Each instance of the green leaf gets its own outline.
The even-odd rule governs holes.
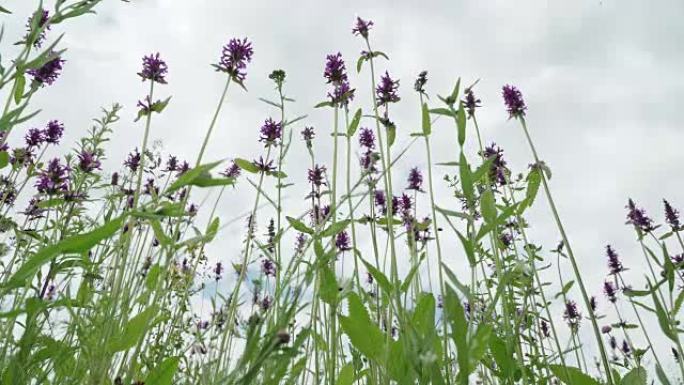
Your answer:
[[[664,334],[674,342],[679,342],[675,331],[672,327],[670,322],[669,317],[665,309],[659,299],[657,295],[653,292],[651,294],[655,310],[658,320],[658,322]]]
[[[388,127],[387,125],[387,130],[388,146],[390,146],[390,147],[394,144],[396,137],[396,127],[393,125],[389,125]]]
[[[44,247],[28,258],[14,274],[10,279],[6,287],[8,289],[24,286],[27,280],[31,279],[33,276],[42,266],[61,254],[82,254],[86,252],[103,240],[112,236],[121,228],[124,219],[127,215],[123,215],[106,223],[100,227],[90,232],[69,237],[55,244]]]
[[[497,216],[497,212],[494,195],[491,189],[486,189],[482,194],[480,198],[480,206],[481,212],[483,217],[487,223],[495,223]]]
[[[348,304],[349,316],[339,316],[341,327],[355,348],[372,360],[380,363],[385,353],[386,338],[377,325],[372,322],[367,311],[358,295],[352,291],[347,298]]]
[[[352,385],[354,381],[354,368],[353,363],[350,362],[343,366],[339,373],[337,378],[336,385]]]
[[[595,379],[584,373],[579,369],[574,367],[570,367],[561,365],[549,365],[549,368],[554,375],[562,382],[569,385],[602,385],[597,381]]]
[[[662,385],[671,385],[670,381],[669,380],[662,367],[658,364],[656,364],[656,374]]]
[[[466,137],[466,115],[464,107],[463,108],[462,102],[456,114],[457,125],[458,131],[458,141],[460,146],[463,147]]]
[[[473,372],[486,352],[492,332],[492,326],[489,324],[480,324],[474,336],[469,342],[469,353],[468,355],[470,362],[469,372]]]
[[[436,108],[428,110],[430,113],[440,115],[451,117],[453,118],[455,116],[453,110],[445,108]]]
[[[512,351],[506,344],[504,340],[493,334],[490,340],[490,350],[499,370],[498,376],[503,379],[507,379],[512,378],[514,372],[517,365]]]
[[[378,285],[384,292],[389,293],[392,291],[392,285],[387,277],[379,270],[371,264],[366,261],[362,259],[362,261],[368,271],[378,284]]]
[[[362,116],[362,109],[359,108],[356,112],[348,128],[347,132],[347,136],[351,138],[355,133],[360,123],[360,120]]]
[[[430,114],[430,112],[428,108],[427,103],[423,103],[422,108],[422,130],[424,135],[429,136],[431,133],[431,122],[429,112]]]
[[[244,159],[239,158],[235,158],[233,161],[239,168],[247,172],[252,173],[257,173],[259,172],[259,168],[252,162]]]
[[[145,380],[145,385],[172,385],[174,376],[177,370],[180,361],[180,357],[169,357],[164,359],[160,364],[149,373]]]
[[[461,186],[464,194],[469,205],[473,204],[474,198],[474,189],[470,167],[462,150],[460,155],[459,166],[459,175],[461,182]]]
[[[211,179],[211,176],[209,175],[209,171],[219,165],[221,161],[209,163],[208,164],[200,165],[185,172],[172,183],[166,190],[165,194],[169,194],[174,192],[184,187],[189,185],[193,185],[196,181],[200,181],[204,180],[206,184],[207,179]]]
[[[630,372],[625,375],[619,385],[647,385],[647,374],[646,370],[642,367],[635,367]]]
[[[477,263],[474,250],[474,247],[469,239],[466,238],[460,231],[456,230],[459,238],[462,244],[471,267],[476,265]]]
[[[460,89],[461,78],[459,77],[450,96],[450,99],[455,101],[456,100],[457,100],[459,95]]]
[[[333,305],[337,304],[337,299],[339,291],[339,287],[335,275],[331,269],[326,265],[322,265],[319,272],[320,294],[319,294],[322,301],[328,304]]]
[[[1,6],[0,7],[0,12],[8,14],[11,14],[12,12],[5,8]]]
[[[457,349],[457,357],[459,369],[458,380],[461,385],[468,385],[468,376],[470,372],[469,352],[467,339],[468,329],[467,322],[462,304],[451,287],[447,285],[444,307],[443,307],[447,320],[451,327],[451,337]]]
[[[294,229],[303,233],[312,234],[314,234],[314,230],[308,227],[303,223],[300,221],[292,217],[286,216],[286,218],[289,223]]]
[[[527,177],[527,181],[528,183],[526,191],[526,205],[531,207],[533,203],[539,190],[540,185],[542,177],[541,172],[538,168],[533,168],[530,172]]]
[[[19,104],[24,94],[24,92],[26,84],[26,79],[23,73],[18,75],[17,74],[16,81],[14,92],[14,100],[16,104]]]
[[[333,103],[329,101],[324,101],[315,105],[314,108],[328,107],[332,107],[333,105]]]
[[[357,68],[357,73],[360,73],[363,64],[365,60],[365,57],[361,55],[357,61],[356,70]]]
[[[336,235],[342,231],[348,226],[351,221],[349,220],[345,220],[337,222],[336,222],[320,233],[320,236],[324,238],[327,237],[335,236]]]
[[[111,353],[127,350],[137,345],[140,340],[147,332],[151,328],[153,319],[157,316],[159,309],[158,305],[151,305],[146,309],[139,313],[128,321],[119,335],[114,337],[110,342],[109,347]]]
[[[9,155],[7,151],[0,151],[0,169],[5,168],[9,163],[10,156]]]

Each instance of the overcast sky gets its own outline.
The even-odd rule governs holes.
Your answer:
[[[418,99],[411,86],[419,71],[429,70],[428,94],[447,93],[460,75],[466,84],[481,78],[475,91],[484,103],[478,115],[486,141],[499,143],[514,171],[524,171],[531,158],[518,124],[508,119],[499,94],[502,84],[517,84],[529,105],[528,124],[542,157],[554,171],[551,185],[577,255],[594,294],[600,295],[600,285],[606,270],[603,249],[606,243],[614,244],[635,277],[640,276],[644,262],[630,228],[624,225],[626,199],[631,196],[653,216],[662,219],[662,197],[684,209],[681,104],[684,99],[683,2],[678,0],[648,1],[624,0],[556,1],[303,1],[133,0],[129,4],[111,0],[98,8],[99,15],[81,18],[54,29],[49,36],[65,31],[66,63],[63,77],[34,100],[43,111],[39,121],[55,118],[63,120],[68,128],[66,144],[83,134],[101,107],[118,101],[127,107],[111,141],[109,167],[118,167],[127,151],[139,145],[143,124],[134,124],[135,104],[148,89],[137,76],[142,55],[159,51],[169,66],[168,85],[157,88],[159,96],[173,95],[169,108],[153,120],[152,137],[163,142],[164,150],[191,160],[197,152],[225,78],[210,67],[229,38],[247,36],[253,43],[255,52],[246,82],[249,92],[232,88],[205,159],[258,156],[263,148],[257,141],[259,124],[274,111],[256,98],[274,96],[268,73],[277,67],[287,71],[286,93],[298,101],[289,107],[288,116],[309,115],[304,123],[326,133],[331,129],[332,112],[310,108],[325,97],[327,89],[322,75],[325,55],[340,51],[346,59],[357,96],[354,106],[370,111],[369,71],[357,75],[354,66],[363,42],[350,31],[356,15],[375,21],[371,36],[373,47],[387,53],[392,60],[378,64],[400,80],[402,102],[391,110],[398,127],[398,147],[409,142],[408,133],[419,127]],[[560,239],[542,198],[530,212],[532,238],[548,250]],[[458,154],[452,123],[439,121],[434,128],[435,162],[455,160]],[[254,194],[243,180],[237,191],[229,193],[219,209],[224,222],[245,212]],[[232,235],[243,223],[227,228],[212,257],[234,261],[240,245]],[[425,167],[423,147],[419,142],[395,171],[397,187],[402,186],[409,167]],[[286,170],[300,185],[305,179],[307,156],[298,142]],[[3,16],[6,26],[3,59],[10,43],[24,34],[24,20]],[[447,170],[442,168],[437,173],[438,200],[447,208],[459,207],[439,180]],[[460,265],[465,260],[453,236],[445,245],[450,263]],[[330,137],[321,133],[317,142],[321,161],[329,163]],[[5,2],[16,14],[29,16],[31,0]],[[301,190],[294,190],[286,196],[293,208],[303,207]]]

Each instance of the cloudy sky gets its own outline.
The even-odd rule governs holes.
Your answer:
[[[483,102],[479,119],[486,142],[497,141],[513,169],[521,172],[531,160],[519,126],[508,119],[499,94],[502,84],[517,84],[529,105],[528,123],[542,157],[553,169],[552,185],[560,211],[592,290],[597,295],[605,270],[604,244],[613,243],[629,267],[643,266],[643,258],[625,221],[624,205],[630,196],[661,220],[661,199],[665,197],[684,209],[681,144],[684,140],[680,111],[684,93],[684,62],[682,18],[684,3],[677,0],[652,2],[632,0],[528,1],[304,1],[132,0],[129,4],[111,0],[98,8],[98,15],[81,18],[56,28],[50,33],[66,32],[62,45],[68,49],[63,77],[34,101],[44,111],[38,120],[62,119],[68,128],[67,144],[83,133],[102,107],[118,101],[127,107],[111,141],[108,166],[118,168],[126,152],[139,144],[143,125],[133,123],[136,101],[144,96],[146,87],[137,76],[142,55],[159,51],[169,64],[168,85],[158,88],[158,96],[174,96],[168,109],[153,121],[152,136],[162,142],[164,150],[190,160],[197,152],[225,78],[211,69],[228,38],[247,36],[256,50],[246,83],[249,93],[232,88],[205,159],[258,156],[264,150],[257,141],[259,124],[274,111],[256,98],[275,96],[267,75],[277,67],[287,71],[286,93],[298,101],[288,107],[288,116],[309,115],[303,123],[328,133],[332,124],[332,112],[310,108],[325,97],[327,90],[322,75],[325,55],[340,51],[348,62],[357,97],[354,106],[370,110],[369,71],[357,75],[353,67],[363,42],[350,31],[356,15],[374,20],[373,47],[387,53],[391,60],[378,66],[401,80],[402,102],[391,111],[399,129],[398,147],[410,142],[408,134],[419,127],[418,99],[411,86],[419,71],[429,70],[428,93],[447,93],[459,76],[467,83],[481,79],[475,91]],[[548,249],[560,239],[542,198],[530,213],[532,237]],[[439,121],[434,128],[435,162],[450,161],[459,156],[452,123]],[[251,204],[253,193],[245,182],[225,198],[219,209],[224,223],[241,214]],[[308,159],[300,142],[288,160],[287,173],[302,184]],[[399,185],[411,166],[425,167],[423,145],[413,146],[395,173]],[[240,245],[230,236],[242,223],[225,229],[220,248],[212,250],[215,258],[234,259]],[[2,58],[8,57],[9,44],[24,34],[24,20],[2,16],[6,27]],[[317,142],[320,161],[329,163],[330,138],[322,133]],[[465,261],[454,241],[446,242],[449,262],[457,266]],[[5,2],[17,14],[29,16],[32,1]],[[287,214],[298,214],[303,194],[294,189],[285,197],[294,209]],[[450,209],[458,207],[445,186],[440,186],[437,199]],[[436,174],[438,180],[449,170],[441,168]],[[632,268],[631,275],[640,276],[642,269]]]

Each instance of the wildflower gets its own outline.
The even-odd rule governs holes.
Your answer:
[[[79,169],[86,173],[90,173],[96,169],[100,169],[101,163],[99,159],[97,159],[96,154],[91,151],[83,150],[78,154],[79,164]]]
[[[674,267],[680,268],[680,269],[684,267],[684,253],[676,255],[673,255],[671,258],[672,263],[676,266]]]
[[[275,70],[267,77],[270,79],[274,81],[278,87],[279,88],[281,88],[283,83],[284,83],[286,76],[286,75],[285,71],[278,69],[279,70]]]
[[[27,216],[31,220],[41,218],[43,217],[42,213],[46,210],[40,207],[41,199],[33,196],[29,202],[26,208],[22,213]]]
[[[192,217],[196,215],[198,211],[198,206],[195,204],[193,203],[189,205],[187,212],[188,216]]]
[[[164,60],[161,59],[159,53],[152,54],[143,57],[143,69],[138,74],[142,79],[143,81],[148,80],[162,84],[167,84],[165,77],[168,71],[168,67]]]
[[[427,71],[422,71],[418,76],[414,84],[414,90],[422,94],[425,93],[424,87],[427,82]]]
[[[306,246],[307,237],[305,234],[300,232],[297,236],[295,240],[295,253],[297,254],[301,254],[304,250],[305,244]]]
[[[387,206],[386,197],[383,191],[377,190],[379,191],[375,191],[374,198],[375,206],[378,208],[379,212],[385,215],[387,211]]]
[[[360,160],[360,164],[365,173],[374,173],[378,170],[375,166],[378,159],[378,154],[370,150],[368,150],[361,156]]]
[[[510,85],[505,85],[502,89],[503,96],[510,118],[516,118],[525,116],[525,111],[527,108],[523,99],[522,93],[515,87]]]
[[[633,225],[639,229],[644,232],[650,232],[654,230],[653,220],[646,215],[645,210],[636,207],[636,206],[632,199],[629,198],[627,208],[628,208],[627,223]]]
[[[28,147],[39,147],[45,140],[44,134],[42,130],[35,128],[30,128],[25,137],[25,142]]]
[[[338,251],[343,252],[351,250],[349,234],[345,231],[342,231],[336,235],[335,245],[338,250]]]
[[[364,147],[369,150],[374,149],[375,147],[375,136],[372,130],[368,128],[361,128],[360,132],[359,133],[359,142],[360,146]]]
[[[50,30],[50,25],[47,23],[49,19],[49,11],[44,9],[43,8],[40,12],[30,16],[27,22],[27,34],[25,38],[27,41],[30,36],[34,28],[37,30],[42,28],[42,29],[32,44],[34,48],[40,48],[46,37],[46,32]],[[40,19],[34,23],[36,16],[40,16]]]
[[[282,132],[282,123],[273,121],[270,117],[264,123],[260,129],[261,137],[258,141],[264,142],[266,147],[275,146],[281,138]]]
[[[506,232],[504,234],[503,232],[499,238],[499,240],[504,247],[504,248],[508,248],[512,244],[514,239],[512,235],[510,233]]]
[[[213,66],[219,71],[227,73],[238,83],[242,83],[246,77],[246,71],[247,63],[251,62],[253,51],[251,43],[245,38],[241,39],[233,38],[223,48],[220,62]]]
[[[4,176],[0,176],[0,203],[10,206],[12,205],[16,199],[18,191],[13,181],[9,177],[2,175]]]
[[[34,69],[30,69],[26,72],[32,76],[34,81],[42,86],[48,85],[52,85],[57,79],[60,75],[63,68],[63,64],[66,60],[61,59],[61,57],[54,53],[50,53],[51,59],[44,64],[40,68]]]
[[[327,184],[325,178],[326,169],[325,166],[320,166],[316,164],[313,168],[308,170],[308,181],[315,187],[319,187]]]
[[[407,180],[408,182],[407,190],[413,190],[423,192],[422,188],[423,178],[422,174],[416,166],[410,170],[409,175]]]
[[[327,79],[327,83],[338,84],[348,80],[346,70],[346,66],[340,52],[334,54],[330,54],[326,56],[326,63],[323,76]]]
[[[63,135],[64,128],[63,124],[56,120],[52,120],[48,122],[48,123],[43,132],[44,139],[46,143],[54,144],[58,144]]]
[[[228,178],[236,178],[241,175],[241,170],[237,164],[233,161],[232,161],[230,165],[222,172],[220,174],[225,177]]]
[[[276,337],[279,344],[288,344],[290,341],[290,335],[285,329],[281,329],[276,333]]]
[[[182,175],[190,169],[190,166],[188,162],[187,161],[183,161],[178,167],[177,173],[177,177],[178,176]]]
[[[343,81],[334,87],[333,91],[328,93],[328,97],[330,97],[332,103],[338,105],[345,106],[354,99],[354,95],[355,89],[352,89],[347,81]]]
[[[615,303],[617,300],[617,289],[613,283],[609,281],[605,281],[603,287],[603,289],[604,293],[608,299],[611,303]]]
[[[679,231],[684,229],[680,221],[679,216],[679,211],[675,209],[671,206],[667,200],[663,200],[664,204],[665,217],[667,224],[671,227],[673,231]]]
[[[352,30],[353,34],[362,36],[363,38],[367,39],[369,30],[370,30],[374,23],[372,21],[368,20],[364,20],[359,17],[357,17],[355,26],[354,26]]]
[[[569,325],[573,330],[577,328],[582,317],[581,313],[579,311],[575,302],[571,300],[566,302],[563,317]]]
[[[302,138],[306,143],[307,147],[310,148],[312,147],[312,142],[315,136],[315,132],[313,127],[305,127],[301,132]]]
[[[629,357],[631,354],[631,349],[627,341],[625,340],[623,340],[623,341],[621,349],[624,355]]]
[[[272,253],[274,252],[274,242],[276,234],[275,231],[275,223],[273,218],[271,218],[267,229],[267,237],[268,237],[266,245],[268,251]]]
[[[394,103],[399,101],[400,97],[395,93],[398,89],[399,85],[399,81],[392,80],[389,75],[387,70],[384,75],[381,77],[379,85],[376,88],[376,93],[378,100],[378,106],[386,105],[389,103]]]
[[[612,331],[612,327],[610,325],[606,325],[601,328],[601,332],[604,334],[608,334]]]
[[[168,172],[175,172],[178,168],[178,160],[176,156],[170,155],[166,163],[166,165],[163,171]]]
[[[467,88],[465,92],[465,98],[463,102],[464,107],[469,117],[473,117],[475,113],[476,108],[480,107],[481,100],[476,98],[471,88]]]
[[[219,281],[222,277],[222,274],[224,270],[224,268],[221,262],[216,262],[216,263],[213,269],[214,277],[215,281]]]
[[[261,300],[260,305],[261,309],[265,312],[266,311],[271,307],[272,303],[272,297],[271,297],[267,295]]]
[[[68,190],[68,183],[70,176],[69,174],[70,170],[68,167],[61,164],[59,158],[55,158],[48,162],[47,169],[41,172],[35,186],[40,193],[45,193],[51,195],[56,194],[60,192],[64,192]]]
[[[135,172],[137,171],[141,161],[141,156],[140,152],[136,148],[133,152],[129,153],[127,158],[124,162],[124,166],[128,168],[131,172]]]
[[[610,336],[609,340],[609,344],[612,350],[615,350],[617,347],[617,342],[614,336]]]
[[[550,336],[550,331],[548,323],[544,320],[542,320],[540,326],[541,331],[543,336],[547,338]]]
[[[258,161],[254,159],[253,163],[257,168],[260,172],[266,173],[275,171],[276,168],[273,164],[273,160],[265,160],[260,156]]]
[[[492,159],[489,174],[490,183],[501,186],[506,185],[509,172],[507,168],[507,163],[503,157],[503,150],[494,143],[485,148],[484,152],[480,154],[487,160]]]
[[[265,258],[261,261],[261,270],[263,274],[267,277],[269,276],[274,277],[276,276],[276,268],[275,264],[272,260]]]
[[[606,253],[608,260],[608,266],[610,270],[610,274],[618,274],[625,270],[620,260],[618,255],[612,247],[611,245],[606,245]]]

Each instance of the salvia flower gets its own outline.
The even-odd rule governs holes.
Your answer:
[[[307,147],[311,148],[312,146],[312,142],[315,137],[315,132],[313,127],[305,127],[301,132],[302,138],[306,143]]]
[[[667,200],[663,200],[664,204],[665,217],[667,224],[671,227],[673,231],[679,231],[684,229],[680,221],[679,216],[679,211],[673,208]]]
[[[282,123],[273,121],[271,118],[265,119],[265,121],[260,130],[261,134],[259,141],[264,142],[266,147],[276,146],[281,138],[282,132]]]
[[[314,167],[308,170],[308,181],[315,187],[319,187],[327,184],[325,179],[326,167],[318,165],[314,165]]]
[[[230,165],[222,172],[220,174],[225,177],[228,178],[236,178],[240,176],[241,172],[241,170],[237,164],[233,161],[232,161]]]
[[[86,150],[82,150],[78,155],[79,163],[79,169],[86,173],[90,173],[96,169],[100,169],[101,163],[94,152]]]
[[[375,148],[375,136],[372,130],[368,128],[361,128],[360,132],[359,133],[359,144],[369,150],[371,150]]]
[[[165,77],[168,71],[168,67],[164,60],[160,58],[160,53],[152,54],[143,57],[143,66],[142,70],[138,74],[142,79],[143,81],[148,80],[162,84],[167,84]]]
[[[598,305],[598,304],[597,300],[595,296],[592,296],[590,299],[590,309],[592,312],[592,313],[596,312]]]
[[[507,163],[503,157],[503,150],[494,143],[490,144],[492,145],[486,147],[482,155],[486,159],[492,159],[489,174],[490,183],[497,185],[502,186],[507,184],[507,176],[509,172],[507,168]]]
[[[376,190],[374,195],[374,199],[375,205],[378,209],[381,214],[386,214],[387,210],[387,205],[386,196],[384,192],[379,190]]]
[[[70,177],[70,170],[67,165],[62,165],[59,158],[55,158],[48,162],[47,168],[41,172],[35,186],[40,193],[45,193],[51,195],[68,191],[68,184]]]
[[[514,86],[509,85],[505,85],[502,89],[503,98],[509,114],[510,119],[511,118],[525,117],[525,111],[527,108],[523,99],[522,93]]]
[[[545,338],[548,338],[550,335],[550,331],[549,324],[544,320],[542,320],[540,326],[540,327],[542,334]]]
[[[625,270],[616,251],[613,249],[611,245],[606,245],[606,255],[608,259],[608,266],[611,274],[618,274]]]
[[[246,77],[246,71],[247,63],[251,62],[253,51],[251,43],[245,38],[241,39],[233,38],[223,48],[220,62],[213,66],[219,71],[227,73],[237,82],[242,83]]]
[[[44,131],[36,128],[30,128],[25,137],[25,142],[28,147],[39,147],[45,141],[45,137],[43,132]]]
[[[355,89],[351,88],[348,81],[343,81],[334,87],[333,91],[328,93],[328,97],[330,98],[332,103],[336,105],[344,106],[348,105],[350,101],[354,100],[354,95]]]
[[[360,158],[360,164],[364,172],[371,174],[377,171],[376,165],[378,158],[378,154],[371,150],[367,150]]]
[[[349,234],[345,231],[341,231],[341,232],[337,234],[335,241],[335,245],[338,250],[338,251],[343,252],[351,250]]]
[[[334,54],[330,54],[326,56],[326,63],[323,76],[327,79],[327,83],[337,85],[342,83],[348,80],[345,63],[340,52]]]
[[[46,143],[54,144],[58,144],[63,135],[64,129],[64,125],[60,122],[56,120],[50,120],[47,124],[43,132],[44,139]]]
[[[389,103],[394,103],[399,101],[400,99],[396,92],[397,92],[399,85],[399,80],[393,80],[386,70],[385,75],[381,76],[380,82],[376,88],[376,94],[378,101],[378,106],[386,105]]]
[[[611,282],[609,281],[605,281],[603,287],[603,291],[606,296],[611,303],[615,303],[617,300],[617,289],[615,285]]]
[[[604,334],[608,334],[612,331],[612,327],[610,325],[606,325],[601,328],[601,333]]]
[[[266,173],[273,172],[277,169],[275,167],[273,164],[273,160],[265,160],[260,155],[259,160],[254,160],[253,163],[257,168],[260,172]]]
[[[266,276],[275,277],[276,275],[276,268],[275,263],[271,260],[267,258],[264,258],[261,262],[261,269],[262,273]]]
[[[60,75],[63,68],[63,64],[65,61],[59,56],[53,53],[51,53],[52,58],[44,64],[39,68],[34,69],[30,69],[26,72],[32,76],[34,81],[42,86],[48,85],[52,85],[57,79]]]
[[[570,300],[566,302],[563,317],[572,329],[576,329],[579,325],[580,319],[581,321],[582,316],[577,307],[576,302]]]
[[[299,232],[295,240],[295,253],[297,254],[301,254],[304,250],[307,240],[307,236],[303,233]]]
[[[653,231],[655,228],[653,224],[653,220],[646,215],[645,210],[641,208],[637,208],[635,204],[632,199],[629,199],[626,207],[628,208],[627,223],[633,225],[638,228],[642,231],[647,233]]]
[[[170,155],[166,163],[166,165],[163,171],[169,172],[173,172],[177,171],[178,167],[178,159],[176,156]]]
[[[409,175],[407,181],[408,184],[407,189],[410,190],[421,191],[422,193],[423,176],[419,169],[415,167],[410,170]]]
[[[471,87],[465,90],[465,98],[463,102],[464,107],[469,117],[473,117],[475,114],[475,110],[481,106],[481,100],[476,97],[473,92]]]
[[[129,153],[127,158],[124,162],[124,166],[128,168],[131,172],[136,172],[138,169],[140,165],[141,159],[141,155],[137,148],[133,151],[133,152]]]
[[[363,20],[362,18],[358,17],[357,16],[356,22],[352,30],[352,31],[355,35],[359,35],[366,39],[368,38],[369,29],[370,30],[374,23],[372,21],[368,20]]]
[[[671,260],[673,264],[674,264],[676,268],[680,269],[684,268],[684,253],[680,254],[679,254],[671,256]]]
[[[427,71],[422,71],[418,76],[414,84],[414,90],[422,94],[426,92],[425,91],[424,87],[427,82]]]

